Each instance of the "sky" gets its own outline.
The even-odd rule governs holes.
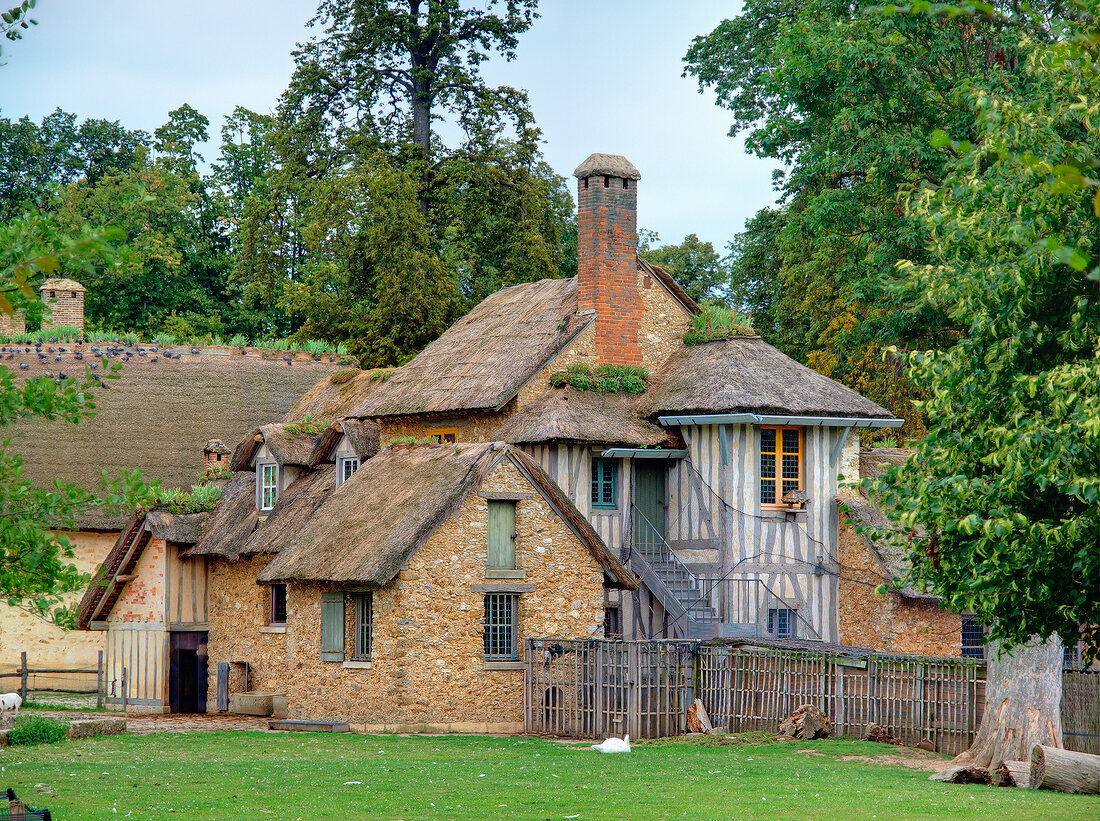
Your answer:
[[[692,232],[721,250],[753,214],[775,201],[771,163],[745,154],[742,138],[729,138],[730,114],[715,106],[712,93],[699,94],[695,79],[682,77],[682,59],[693,37],[708,33],[724,18],[737,13],[740,2],[709,0],[542,0],[539,19],[520,41],[516,61],[496,60],[483,67],[487,82],[525,88],[545,142],[544,155],[555,171],[568,179],[575,195],[572,171],[592,152],[623,154],[640,169],[639,226],[657,232],[663,242],[678,242]],[[104,118],[151,132],[167,120],[167,113],[186,102],[211,119],[211,134],[217,140],[222,120],[237,104],[261,112],[272,112],[293,71],[292,48],[313,36],[307,25],[317,0],[189,0],[185,3],[162,0],[40,0],[34,14],[39,23],[19,42],[2,44],[5,65],[0,71],[0,117],[40,119],[58,107],[84,117]],[[216,143],[204,152],[208,160],[216,156]]]

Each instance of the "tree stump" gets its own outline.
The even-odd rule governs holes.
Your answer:
[[[887,729],[878,724],[874,723],[870,723],[866,726],[864,736],[865,740],[880,743],[900,745],[903,740],[890,736]]]
[[[825,714],[818,708],[810,703],[800,706],[779,725],[779,737],[803,739],[809,740],[830,737],[832,730],[831,724]]]
[[[689,708],[687,718],[687,726],[688,732],[695,733],[712,733],[714,729],[710,719],[703,703],[700,699],[695,699]]]
[[[1100,794],[1100,756],[1036,744],[1032,749],[1030,761],[1030,784],[1032,788],[1054,790],[1069,793]]]

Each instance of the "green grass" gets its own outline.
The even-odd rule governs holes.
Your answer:
[[[457,818],[704,819],[992,818],[1093,819],[1100,817],[1100,798],[985,787],[944,785],[928,781],[927,772],[839,758],[846,755],[878,756],[898,750],[858,741],[798,742],[766,745],[641,744],[629,755],[600,755],[584,747],[531,738],[415,737],[239,732],[196,732],[102,737],[2,752],[4,783],[31,802],[50,808],[58,819],[239,819]]]

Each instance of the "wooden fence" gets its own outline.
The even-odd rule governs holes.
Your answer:
[[[31,667],[28,662],[28,656],[25,651],[20,654],[20,667],[7,671],[0,671],[0,692],[15,691],[25,700],[33,700],[36,695],[94,695],[98,706],[102,707],[105,694],[104,665],[103,652],[99,652],[97,667],[80,667],[58,668]]]
[[[779,722],[802,704],[814,704],[829,716],[838,735],[862,736],[867,723],[875,722],[908,745],[930,740],[940,753],[955,754],[968,748],[979,726],[985,698],[985,665],[978,660],[877,654],[843,655],[832,652],[759,648],[726,642],[569,640],[531,639],[525,647],[525,727],[528,732],[588,738],[628,734],[637,739],[673,735],[685,732],[687,710],[696,696],[702,700],[714,724],[735,732],[755,731],[776,732]],[[1062,712],[1066,747],[1088,751],[1093,744],[1100,746],[1100,674],[1068,670]]]

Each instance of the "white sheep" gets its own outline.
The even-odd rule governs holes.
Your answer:
[[[12,692],[0,695],[0,714],[4,714],[10,712],[14,712],[15,716],[18,716],[19,709],[22,703],[22,699],[18,693]]]

